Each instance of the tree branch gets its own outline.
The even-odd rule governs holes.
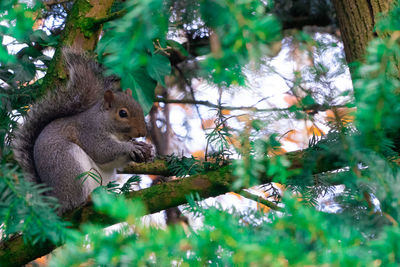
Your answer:
[[[121,171],[118,173],[137,174],[148,174],[166,176],[171,176],[173,175],[170,171],[167,166],[167,162],[163,160],[158,159],[151,163],[138,163],[132,162],[130,163]]]
[[[110,14],[104,17],[96,19],[94,22],[94,23],[98,25],[103,24],[110,21],[123,17],[127,12],[126,8],[121,10],[117,11]]]
[[[184,99],[174,99],[156,98],[153,102],[158,102],[176,104],[183,104],[202,105],[207,106],[213,108],[225,110],[250,110],[256,112],[283,112],[290,111],[292,107],[284,108],[272,108],[260,109],[253,106],[220,106],[211,102],[202,100]],[[326,105],[314,104],[316,105],[307,106],[300,109],[307,112],[316,112],[329,110],[335,108],[339,108],[350,107],[347,104],[343,105],[333,105],[335,106]]]
[[[239,194],[244,197],[255,201],[260,203],[268,207],[273,210],[278,211],[283,211],[283,208],[280,207],[276,204],[270,201],[256,195],[252,194],[249,192],[242,190]]]

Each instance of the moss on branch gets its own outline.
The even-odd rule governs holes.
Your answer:
[[[61,35],[60,40],[52,60],[50,64],[39,93],[41,95],[47,91],[62,86],[66,83],[67,77],[66,71],[61,58],[61,48],[67,46],[77,47],[87,51],[93,51],[95,48],[99,39],[102,27],[102,19],[108,16],[110,10],[114,0],[76,0],[72,8],[67,17],[64,29]]]
[[[166,161],[162,160],[155,160],[154,162],[148,163],[138,163],[132,162],[127,165],[120,173],[137,174],[150,174],[154,175],[171,176],[173,175],[168,168],[167,163]]]

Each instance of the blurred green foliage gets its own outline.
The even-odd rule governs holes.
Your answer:
[[[244,66],[251,61],[258,64],[263,57],[274,54],[270,45],[280,40],[280,35],[281,29],[280,25],[275,17],[266,13],[267,6],[262,2],[256,1],[210,1],[206,0],[200,2],[200,14],[206,25],[210,28],[211,52],[202,63],[205,73],[211,73],[213,82],[223,85],[228,86],[232,84],[238,84],[243,85],[245,81],[243,70]]]
[[[395,240],[398,236],[398,229],[393,227],[386,228],[382,233],[382,239],[369,241],[360,231],[355,230],[355,225],[344,224],[341,216],[318,212],[313,208],[305,206],[288,195],[284,197],[285,213],[280,215],[274,214],[266,215],[255,211],[244,214],[240,214],[234,210],[228,211],[218,207],[203,207],[196,205],[188,207],[188,211],[196,212],[197,216],[202,216],[203,227],[195,231],[177,225],[164,229],[148,226],[140,219],[144,214],[144,208],[140,201],[134,201],[117,198],[99,190],[93,199],[98,210],[127,223],[120,226],[119,230],[106,233],[100,226],[88,225],[80,232],[70,235],[68,245],[56,254],[50,266],[76,266],[87,261],[92,265],[113,266],[117,265],[126,266],[167,266],[171,265],[188,266],[221,265],[235,266],[240,265],[274,266],[327,264],[352,266],[357,265],[372,264],[377,261],[387,264],[393,263],[398,253]]]
[[[16,170],[3,163],[0,167],[0,222],[2,222],[0,236],[2,240],[6,239],[16,233],[20,232],[24,233],[24,239],[34,244],[38,242],[50,241],[55,244],[61,243],[64,238],[64,231],[69,224],[63,221],[56,215],[55,211],[58,206],[57,200],[51,197],[42,195],[50,189],[45,186],[26,181]]]

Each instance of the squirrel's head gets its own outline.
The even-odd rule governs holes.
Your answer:
[[[104,96],[104,100],[103,105],[104,109],[108,112],[110,120],[110,129],[115,136],[122,141],[127,141],[133,138],[142,137],[146,135],[146,128],[143,111],[140,105],[133,99],[131,90],[127,89],[126,92],[114,92],[110,90],[105,91]]]

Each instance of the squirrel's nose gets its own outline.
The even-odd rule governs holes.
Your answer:
[[[147,136],[146,135],[147,132],[146,129],[139,129],[131,133],[132,138],[135,138]]]

